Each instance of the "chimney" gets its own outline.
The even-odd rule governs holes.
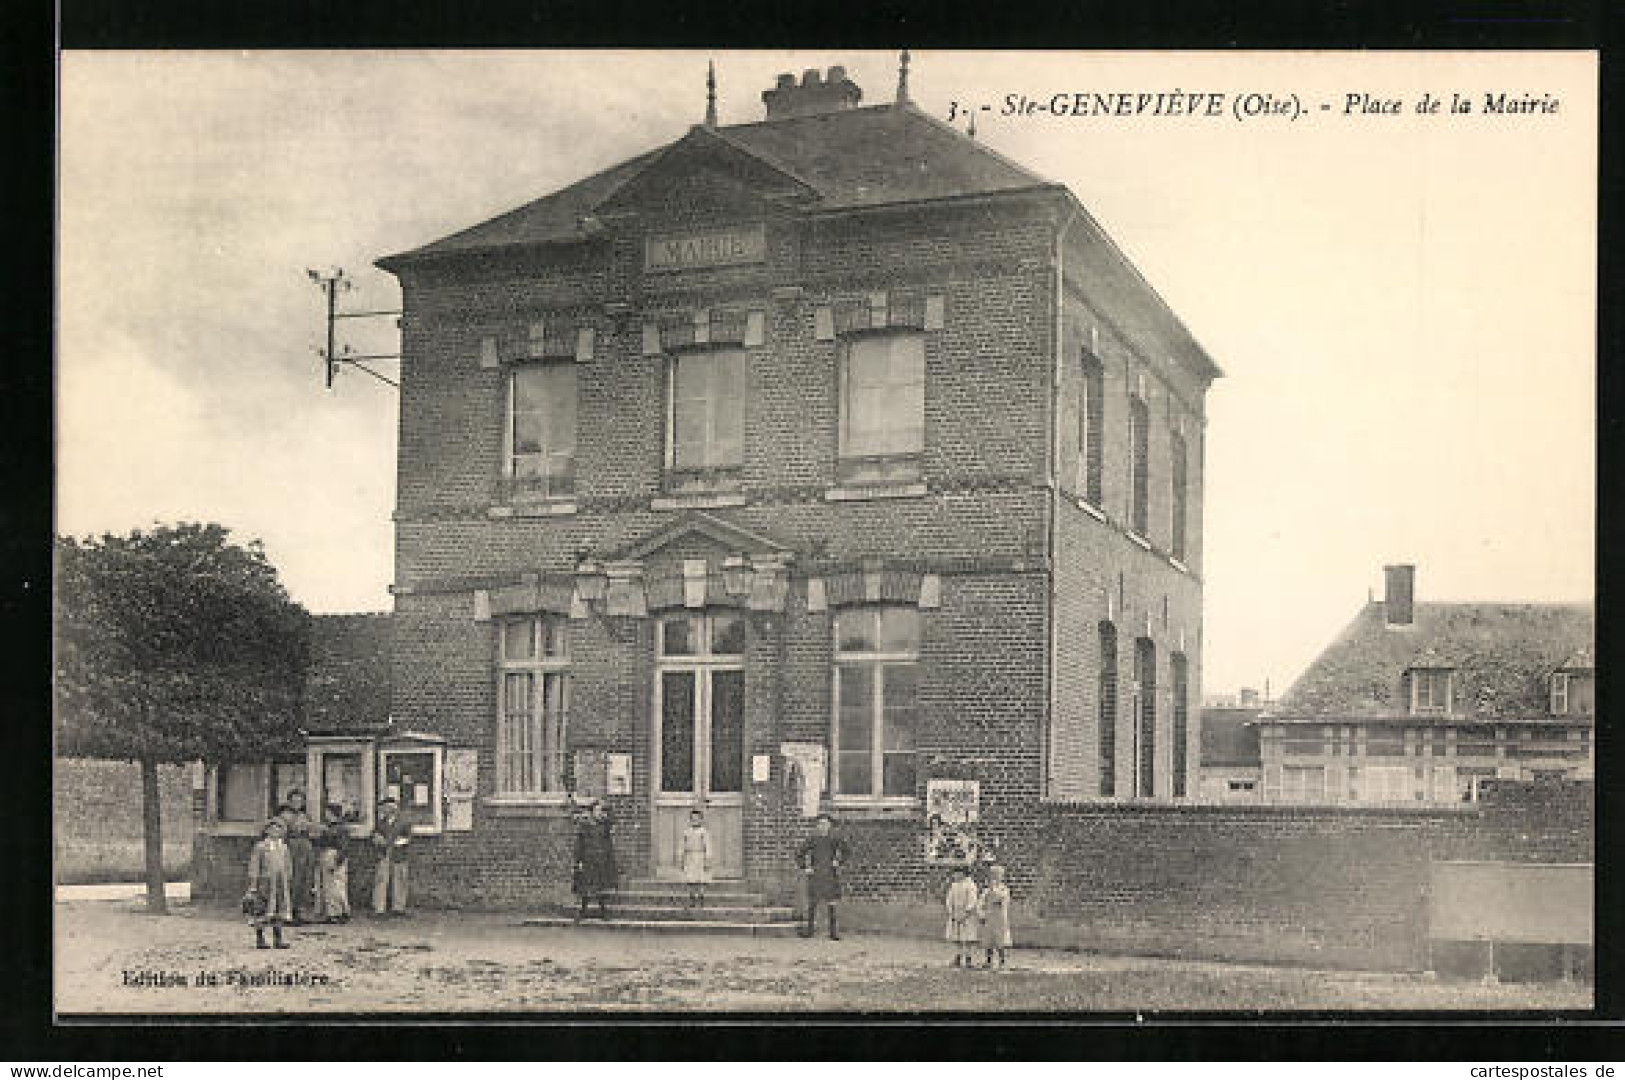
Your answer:
[[[1410,626],[1413,621],[1415,566],[1411,564],[1385,565],[1385,590],[1384,603],[1386,624],[1390,626]]]
[[[829,68],[827,74],[821,74],[816,68],[805,71],[799,86],[791,73],[777,75],[776,85],[762,94],[768,121],[827,113],[855,107],[862,98],[861,88],[849,78],[844,67],[837,65]]]

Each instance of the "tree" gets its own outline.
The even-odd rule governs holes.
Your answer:
[[[244,547],[232,544],[223,526],[186,523],[96,539],[59,538],[56,545],[56,636],[54,661],[57,753],[135,761],[141,766],[146,874],[149,910],[165,913],[157,765],[223,759],[284,748],[296,742],[308,652],[309,616],[287,594],[257,540]]]

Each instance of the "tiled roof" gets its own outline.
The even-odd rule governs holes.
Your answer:
[[[1258,707],[1237,708],[1223,707],[1209,707],[1202,710],[1200,732],[1200,763],[1203,767],[1226,766],[1258,766],[1261,762],[1259,735],[1256,723],[1261,711]]]
[[[314,615],[311,625],[310,666],[307,678],[303,727],[308,730],[325,731],[353,729],[386,724],[389,718],[392,623],[389,613]]]
[[[1382,602],[1370,602],[1294,683],[1275,712],[1284,718],[1379,717],[1407,713],[1403,676],[1409,668],[1440,667],[1453,669],[1454,722],[1473,717],[1540,720],[1548,714],[1548,676],[1582,649],[1589,650],[1594,637],[1594,608],[1589,604],[1416,603],[1413,624],[1407,627],[1387,628]]]
[[[637,156],[512,211],[409,252],[380,260],[383,265],[419,257],[513,246],[584,239],[580,221],[679,142],[714,137],[799,181],[812,191],[814,208],[830,210],[1045,187],[1047,182],[913,106],[890,104],[709,129],[696,128],[676,142]]]

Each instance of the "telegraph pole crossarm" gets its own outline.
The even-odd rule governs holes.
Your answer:
[[[340,290],[348,291],[354,287],[341,268],[335,267],[325,272],[307,268],[307,275],[324,293],[326,304],[326,347],[315,349],[324,364],[326,386],[330,391],[340,365],[348,364],[393,387],[400,386],[397,382],[366,366],[366,361],[400,361],[400,354],[357,354],[347,345],[340,346],[337,342],[336,325],[338,319],[351,319],[401,316],[402,310],[371,310],[342,312],[337,309],[337,295]]]

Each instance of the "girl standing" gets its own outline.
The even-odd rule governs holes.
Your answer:
[[[292,918],[292,858],[285,839],[286,828],[281,818],[272,818],[262,828],[262,838],[253,846],[248,866],[248,886],[244,907],[250,913],[256,936],[256,948],[288,948],[283,939],[283,926]],[[267,946],[264,930],[267,925],[272,929],[273,945]]]
[[[957,946],[952,966],[968,968],[974,966],[974,949],[977,938],[978,891],[967,867],[959,866],[954,869],[954,880],[948,889],[946,897],[947,919],[946,938]]]
[[[980,896],[981,944],[985,951],[984,967],[992,967],[995,951],[998,956],[998,967],[1003,968],[1006,964],[1006,951],[1012,943],[1009,919],[1010,891],[1005,882],[1005,870],[1000,864],[993,864],[989,869],[989,883]]]
[[[696,907],[704,907],[704,886],[709,880],[711,860],[711,846],[702,811],[696,809],[690,812],[689,823],[680,838],[679,861],[684,880],[689,884],[689,905]]]

